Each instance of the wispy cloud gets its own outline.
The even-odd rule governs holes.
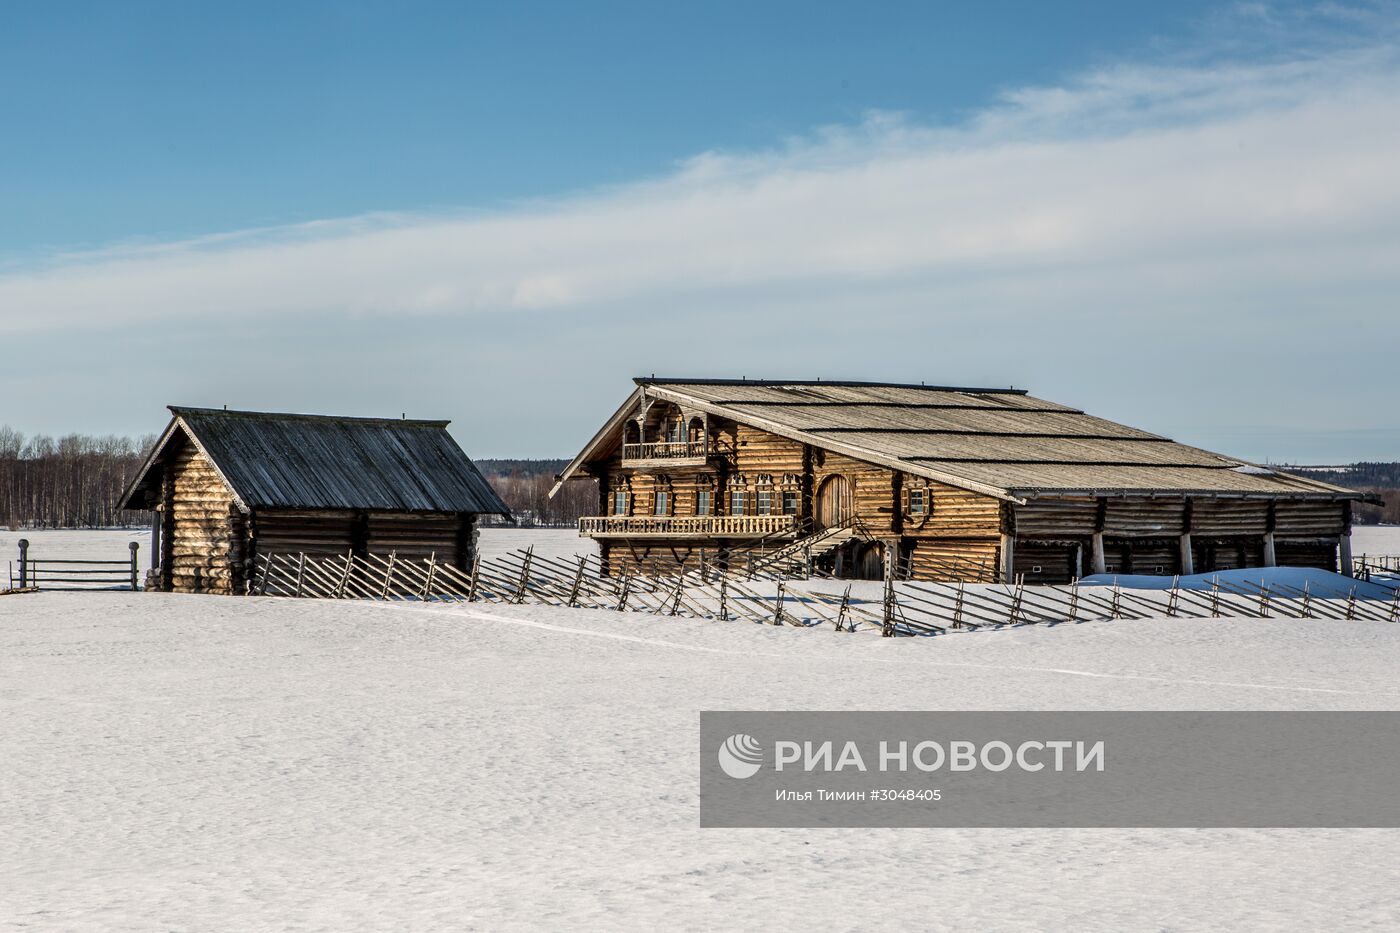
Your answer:
[[[177,319],[187,328],[235,315],[247,322],[331,316],[481,320],[520,313],[586,314],[599,321],[661,305],[679,316],[706,308],[769,313],[803,302],[816,313],[857,301],[869,323],[940,322],[954,340],[978,333],[967,314],[1082,363],[1085,332],[1093,331],[1096,352],[1139,352],[1144,344],[1197,359],[1230,344],[1279,360],[1322,351],[1314,340],[1279,341],[1278,327],[1297,335],[1331,313],[1352,333],[1368,333],[1361,354],[1396,351],[1394,296],[1400,292],[1400,56],[1391,6],[1287,8],[1242,5],[1197,48],[1164,50],[1155,62],[1105,66],[1052,86],[1011,89],[998,103],[953,125],[930,126],[897,114],[873,113],[860,125],[824,128],[765,152],[700,154],[659,178],[487,214],[381,215],[68,256],[0,274],[0,313],[7,328],[40,332]]]

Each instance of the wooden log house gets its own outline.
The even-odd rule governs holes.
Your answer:
[[[508,510],[446,430],[449,422],[338,417],[170,407],[173,418],[121,499],[121,508],[154,510],[152,550],[154,588],[172,592],[238,594],[246,591],[255,558],[262,554],[343,555],[347,552],[437,559],[467,570],[473,559],[478,514],[508,514]]]
[[[1350,571],[1350,506],[1361,494],[1181,444],[1015,390],[853,382],[648,379],[635,379],[636,389],[562,473],[559,482],[592,477],[600,482],[598,513],[580,520],[580,534],[595,539],[610,571],[670,572],[708,560],[727,567],[778,550],[844,577],[877,578],[891,552],[915,579],[1060,583],[1091,573],[1173,575],[1279,564]]]

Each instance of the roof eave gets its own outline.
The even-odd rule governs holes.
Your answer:
[[[574,478],[583,465],[590,461],[600,446],[620,427],[642,396],[640,385],[617,410],[557,477],[554,485],[548,495],[552,499],[566,482]]]

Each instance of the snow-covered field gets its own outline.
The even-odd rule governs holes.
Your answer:
[[[1400,832],[1374,830],[700,830],[697,815],[697,711],[715,709],[1400,709],[1400,625],[1367,622],[1195,620],[1093,622],[908,639],[528,606],[372,604],[126,593],[0,597],[0,926],[40,930],[732,929],[1323,929],[1392,928],[1400,923]],[[75,557],[124,546],[135,532],[38,532],[24,536]],[[572,533],[511,531],[485,532],[482,547],[577,547]],[[1356,552],[1400,552],[1400,529],[1383,529],[1372,546],[1358,527]],[[12,557],[14,534],[4,533],[0,545]]]

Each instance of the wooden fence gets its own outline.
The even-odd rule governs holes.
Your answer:
[[[955,629],[1119,619],[1247,617],[1400,622],[1400,588],[1389,601],[1358,597],[1354,585],[1346,597],[1313,594],[1310,589],[1215,579],[1210,589],[1126,590],[1118,586],[922,583],[898,580],[893,559],[888,563],[885,582],[865,585],[880,588],[880,598],[852,596],[852,586],[822,580],[797,587],[792,580],[751,580],[742,572],[721,573],[711,566],[671,576],[630,575],[604,576],[597,557],[552,558],[529,549],[477,562],[468,572],[434,560],[406,560],[390,555],[316,557],[303,554],[272,554],[261,557],[250,587],[251,593],[270,596],[351,599],[487,602],[646,612],[657,615],[806,627],[829,625],[839,632],[874,627],[886,635],[936,635]]]
[[[19,548],[18,566],[12,563],[9,567],[10,591],[42,590],[46,591],[79,590],[136,590],[140,588],[139,581],[138,542],[130,542],[128,560],[68,560],[31,557],[29,553],[30,542],[24,538],[18,542]]]

